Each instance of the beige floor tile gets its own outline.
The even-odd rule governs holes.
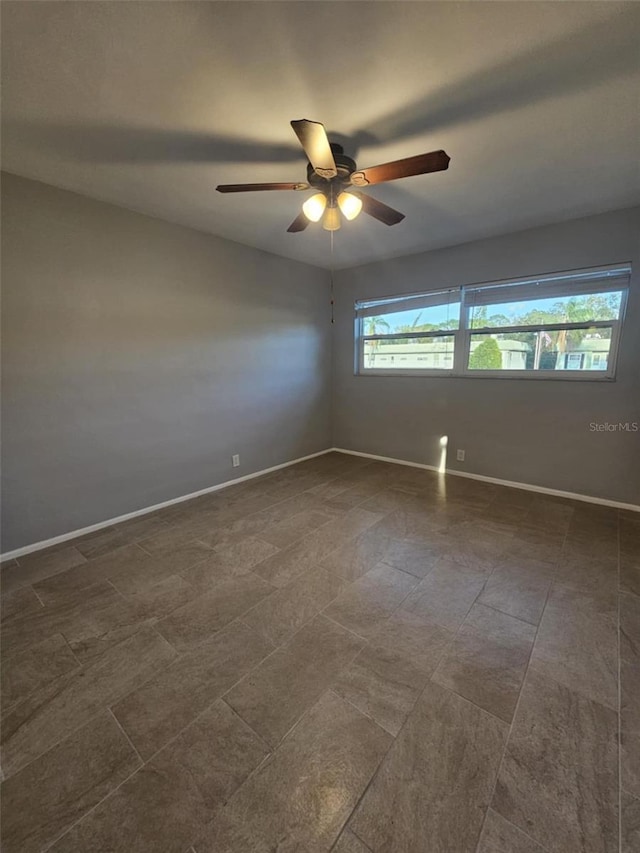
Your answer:
[[[350,830],[346,829],[340,836],[337,843],[332,849],[332,853],[370,853],[370,849],[352,832]]]
[[[519,829],[508,822],[499,814],[489,808],[485,821],[480,841],[476,853],[544,853],[544,849],[526,835]]]
[[[380,630],[339,678],[334,687],[335,691],[393,735],[397,735],[407,716],[437,665],[446,647],[453,639],[453,634],[406,611],[398,610],[385,622]]]
[[[236,541],[221,543],[213,546],[213,550],[232,567],[235,574],[244,574],[266,559],[278,553],[280,549],[271,543],[255,537],[247,536]]]
[[[523,620],[535,625],[539,623],[551,585],[553,575],[548,564],[525,560],[519,561],[508,560],[504,563],[498,564],[490,576],[479,598],[479,602],[509,615]]]
[[[347,512],[304,537],[296,543],[263,562],[256,568],[256,572],[272,584],[279,587],[285,586],[296,577],[321,562],[330,553],[376,524],[381,518],[380,514],[355,508]]]
[[[200,591],[190,584],[179,574],[164,576],[156,583],[152,585],[146,585],[138,592],[131,594],[123,594],[124,599],[133,607],[139,620],[150,620],[161,619],[198,596]],[[113,586],[118,589],[117,581]]]
[[[272,651],[272,647],[248,627],[235,621],[190,653],[179,657],[168,667],[135,689],[113,706],[113,712],[141,755],[147,759],[176,735],[209,705],[217,699]]]
[[[203,836],[194,845],[197,853],[268,853],[276,849],[317,853],[329,850],[389,746],[391,737],[343,700],[329,691],[309,712],[269,760],[243,785]]]
[[[470,521],[463,521],[452,526],[444,532],[438,534],[433,537],[434,546],[447,560],[456,562],[476,570],[485,570],[488,574],[504,557],[512,543],[513,536],[487,529],[486,525],[480,522]]]
[[[552,588],[540,625],[531,660],[531,667],[583,695],[616,710],[618,706],[617,673],[617,605],[614,599],[604,598],[559,586]]]
[[[599,555],[576,549],[563,549],[558,559],[554,575],[554,579],[556,583],[585,592],[604,595],[615,595],[618,585],[618,562],[617,549],[604,555]]]
[[[327,512],[323,512],[316,508],[302,511],[266,528],[260,535],[263,540],[281,548],[287,547],[330,521],[335,517]]]
[[[122,593],[134,595],[156,585],[161,580],[171,575],[180,574],[189,568],[208,558],[211,552],[200,542],[194,540],[165,556],[152,555],[145,562],[137,565],[132,572],[129,567],[123,566],[109,574],[109,579]]]
[[[640,799],[640,598],[630,594],[620,594],[620,701],[621,745],[621,776],[622,784],[631,794]]]
[[[58,574],[85,562],[85,557],[72,545],[64,545],[20,557],[16,566],[9,566],[2,569],[2,587],[4,592],[9,592],[14,589],[33,584],[41,580]]]
[[[88,851],[102,851],[112,853],[131,853],[138,850],[147,853],[183,853],[247,776],[268,754],[264,744],[224,703],[218,702],[208,709],[174,741],[159,753],[76,825],[51,848],[53,853],[84,853]]]
[[[444,552],[434,544],[424,544],[407,540],[393,539],[387,552],[384,557],[384,562],[391,566],[420,578],[424,578],[435,566],[439,559],[443,556]]]
[[[565,538],[565,534],[542,528],[533,528],[522,525],[517,529],[505,553],[505,558],[512,557],[530,559],[548,563],[555,566],[560,556]]]
[[[403,603],[403,608],[439,625],[450,630],[457,630],[464,620],[472,605],[483,589],[487,576],[484,570],[479,571],[448,560],[440,560],[432,571],[424,578]]]
[[[446,521],[440,518],[436,520],[425,512],[418,511],[414,502],[411,509],[395,510],[386,515],[376,527],[386,533],[394,539],[408,541],[425,545],[434,548],[434,536],[445,529]]]
[[[12,774],[85,724],[102,709],[137,687],[167,665],[176,656],[173,648],[151,628],[143,628],[140,632],[107,652],[93,665],[80,672],[67,673],[32,694],[8,713],[3,721],[2,740],[2,764],[5,774]]]
[[[234,687],[225,698],[244,720],[272,746],[276,746],[297,721],[319,698],[362,648],[363,642],[345,629],[319,616],[302,628],[287,644],[276,651]]]
[[[59,633],[52,636],[16,655],[4,658],[2,662],[2,682],[1,699],[3,712],[15,703],[24,699],[33,692],[66,673],[79,668],[80,664],[63,636]]]
[[[103,711],[99,716],[13,776],[2,785],[2,848],[5,853],[35,853],[44,849],[139,767],[141,762],[112,716]]]
[[[617,715],[614,711],[575,692],[530,668],[528,673],[500,772],[492,807],[551,853],[579,850],[583,853],[618,853]]]
[[[640,596],[640,557],[638,557],[620,554],[620,590]]]
[[[354,581],[372,569],[387,556],[392,542],[390,537],[375,525],[358,536],[335,549],[322,561],[322,565],[334,574],[349,582]]]
[[[397,570],[381,562],[352,584],[346,587],[334,601],[324,611],[327,616],[362,637],[369,638],[379,631],[381,621],[389,617],[402,603],[420,581],[414,576]]]
[[[120,628],[123,635],[139,629],[140,621],[122,596],[108,583],[98,583],[85,590],[66,595],[58,604],[51,604],[22,616],[8,620],[3,624],[1,635],[3,655],[6,657],[27,649],[32,645],[59,633],[63,634],[72,647],[76,646],[79,654],[87,653],[87,657],[91,656],[92,643],[106,648],[118,639],[114,635]]]
[[[337,596],[345,584],[341,579],[319,566],[311,569],[258,603],[242,617],[242,621],[253,628],[258,633],[275,646],[281,645]]]
[[[536,632],[535,626],[477,603],[471,609],[453,642],[445,652],[433,676],[434,681],[452,690],[507,723],[511,722],[527,667]]]
[[[492,792],[507,732],[506,725],[454,694],[431,683],[419,699],[350,822],[350,826],[372,851],[416,851],[429,849],[429,853],[473,853]]]
[[[179,550],[193,542],[198,541],[203,550],[210,550],[210,547],[204,542],[198,539],[191,526],[193,520],[169,527],[161,532],[140,540],[137,544],[148,554],[165,557]]]
[[[74,540],[75,546],[87,559],[92,559],[100,557],[128,544],[131,542],[125,535],[114,527],[108,527]]]
[[[2,616],[1,618],[3,622],[7,619],[24,615],[41,610],[43,605],[30,585],[13,590],[9,592],[2,589],[1,603],[2,611]]]
[[[35,584],[34,589],[45,604],[56,604],[64,600],[69,594],[73,595],[95,584],[120,576],[137,576],[138,571],[144,571],[157,563],[157,558],[154,560],[136,544],[130,544],[91,560],[84,562],[82,566],[76,566],[52,578],[43,580]]]
[[[620,853],[636,853],[640,847],[640,800],[632,796],[627,792],[623,790],[621,798],[621,849]]]
[[[261,600],[271,594],[275,590],[266,581],[251,572],[223,580],[204,594],[178,609],[157,623],[158,630],[180,653],[191,650],[238,617],[245,613]]]

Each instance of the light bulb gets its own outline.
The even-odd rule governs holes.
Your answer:
[[[337,201],[341,211],[347,220],[353,220],[358,216],[362,209],[363,204],[361,200],[352,194],[345,192],[339,194]]]
[[[337,207],[329,207],[326,211],[323,220],[323,229],[330,231],[335,231],[339,230],[341,226],[340,213]]]
[[[325,209],[327,201],[326,196],[322,193],[316,193],[307,199],[304,203],[302,207],[303,212],[308,219],[313,222],[319,221]]]

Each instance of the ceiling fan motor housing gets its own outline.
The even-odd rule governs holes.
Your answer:
[[[356,169],[356,164],[353,159],[344,154],[344,150],[342,146],[336,143],[330,143],[331,150],[333,154],[338,174],[335,177],[327,179],[322,177],[316,173],[311,163],[307,163],[307,180],[309,185],[329,195],[330,194],[336,196],[344,187],[350,183],[350,176]]]

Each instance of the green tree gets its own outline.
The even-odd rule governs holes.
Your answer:
[[[381,317],[376,317],[374,316],[365,318],[365,335],[375,335],[383,333],[386,328],[387,333],[390,329],[388,322]]]
[[[496,340],[492,337],[488,337],[474,349],[470,356],[469,365],[469,369],[500,369],[502,365],[502,358],[500,349]]]

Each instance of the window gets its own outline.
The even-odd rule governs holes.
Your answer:
[[[361,374],[453,375],[495,377],[610,379],[615,375],[615,361],[631,271],[629,264],[544,276],[525,280],[490,283],[390,298],[364,300],[356,303],[357,370]]]
[[[357,311],[360,327],[360,359],[361,371],[381,373],[452,371],[455,342],[455,335],[447,333],[460,329],[460,290],[441,291],[395,299],[358,303]]]

